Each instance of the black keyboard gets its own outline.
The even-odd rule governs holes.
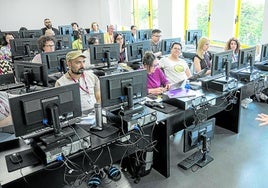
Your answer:
[[[12,90],[13,89],[21,88],[25,87],[25,84],[23,83],[9,83],[11,84],[0,85],[0,91]]]
[[[178,162],[178,166],[184,169],[185,170],[189,169],[190,168],[202,159],[203,155],[201,152],[202,151],[198,151],[194,153],[190,156],[179,163]]]

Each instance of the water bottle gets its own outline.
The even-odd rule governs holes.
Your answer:
[[[95,122],[96,126],[92,127],[93,129],[102,130],[102,122],[103,124],[102,119],[102,112],[101,105],[100,103],[96,103],[94,104],[95,114]]]
[[[190,83],[189,80],[186,80],[185,88],[187,92],[188,90],[189,92],[190,87]]]

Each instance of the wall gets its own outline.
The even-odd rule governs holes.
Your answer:
[[[264,15],[263,23],[262,34],[261,43],[263,43],[261,44],[268,43],[268,39],[267,35],[268,29],[268,23],[267,25],[268,21],[268,0],[265,0]]]

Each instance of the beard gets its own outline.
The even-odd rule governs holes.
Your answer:
[[[76,71],[73,71],[71,68],[71,71],[72,73],[78,75],[83,73],[84,72],[84,68],[82,68]]]

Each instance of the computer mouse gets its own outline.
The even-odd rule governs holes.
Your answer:
[[[159,108],[164,109],[165,107],[163,104],[159,103],[155,103],[154,106]]]
[[[13,153],[13,154],[9,156],[10,160],[13,164],[17,164],[22,163],[23,160],[21,155],[18,153]]]

